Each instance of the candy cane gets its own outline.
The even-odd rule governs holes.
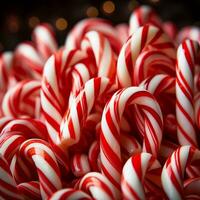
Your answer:
[[[145,187],[148,183],[148,178],[153,186],[154,186],[153,189],[148,196],[151,195],[155,198],[157,196],[158,199],[160,187],[160,174],[158,173],[161,169],[161,165],[159,163],[151,154],[147,153],[139,153],[141,154],[137,154],[134,156],[130,157],[123,167],[122,174],[121,182],[122,194],[124,199],[128,199],[139,200],[146,199],[145,191]]]
[[[18,185],[17,186],[18,190],[20,193],[21,195],[22,193],[23,198],[29,200],[33,199],[36,200],[40,200],[41,198],[40,187],[40,183],[37,181],[31,181],[29,182],[22,183]]]
[[[91,146],[88,153],[88,157],[90,165],[92,169],[92,170],[97,172],[100,171],[100,164],[99,155],[100,151],[99,142],[95,141],[94,141]]]
[[[102,19],[98,19],[92,18],[94,19],[85,19],[77,23],[67,36],[65,43],[65,47],[70,50],[73,49],[80,48],[80,46],[82,39],[87,32],[92,31],[96,31],[101,33],[108,39],[111,44],[112,47],[116,53],[118,53],[121,47],[121,44],[118,38],[118,36],[116,32],[114,27],[107,21]]]
[[[121,151],[122,156],[122,160],[126,161],[129,157],[137,153],[141,152],[141,147],[137,140],[136,141],[135,137],[129,134],[125,133],[121,133],[120,135]]]
[[[19,149],[20,145],[25,141],[25,137],[19,132],[9,132],[11,133],[6,133],[8,134],[4,136],[4,135],[0,137],[0,152],[3,157],[7,160],[8,164],[10,164],[12,159],[16,153]]]
[[[174,60],[169,57],[164,53],[159,51],[160,50],[148,50],[143,52],[138,56],[138,57],[136,61],[134,70],[133,75],[133,84],[135,85],[139,85],[145,78],[158,74],[167,74],[175,77],[175,60]]]
[[[75,65],[72,72],[72,87],[71,94],[75,97],[76,97],[82,88],[86,81],[87,81],[93,77],[94,76],[94,72],[91,71],[89,67],[82,63]]]
[[[102,101],[102,97],[107,95],[108,96],[114,92],[116,88],[107,78],[103,77],[99,77],[90,80],[86,82],[84,87],[83,89],[71,105],[71,106],[63,118],[63,120],[61,126],[61,134],[60,132],[61,141],[60,145],[61,147],[66,149],[70,146],[77,143],[80,139],[81,134],[81,130],[87,118],[94,107],[95,103],[98,99]],[[105,104],[103,101],[103,105]]]
[[[197,41],[200,43],[200,28],[196,26],[188,26],[186,27],[185,27],[181,30],[179,32],[177,36],[177,42],[180,43],[186,39],[189,39]]]
[[[119,39],[121,43],[121,46],[125,43],[128,38],[129,34],[129,26],[127,24],[123,23],[124,24],[118,24],[115,28],[118,34]]]
[[[33,78],[40,79],[43,69],[43,62],[40,56],[35,48],[33,43],[29,42],[24,42],[17,46],[14,53],[13,64],[15,66],[13,66],[15,73],[16,78],[20,80],[22,80],[25,78]]]
[[[184,196],[184,189],[183,187],[186,167],[187,167],[192,163],[198,163],[200,160],[200,151],[197,149],[193,147],[189,146],[183,146],[179,148],[167,159],[167,160],[163,168],[161,176],[162,184],[164,190],[167,196],[170,200],[175,199],[179,200],[187,198],[187,196]],[[198,187],[198,182],[196,186],[194,187]]]
[[[194,76],[195,58],[197,54],[199,48],[198,43],[195,42],[191,40],[185,40],[179,47],[177,53],[177,63],[176,72],[177,76],[176,81],[176,109],[177,123],[178,127],[177,132],[179,143],[182,145],[190,144],[191,145],[197,146],[197,143],[195,129],[195,124],[193,104],[193,99],[194,91],[193,93],[194,85]]]
[[[1,117],[0,120],[0,132],[1,132],[5,125],[10,122],[13,118],[11,117]]]
[[[49,24],[43,23],[45,24],[41,24],[35,27],[32,34],[32,38],[36,45],[36,49],[43,59],[45,61],[56,51],[58,47],[57,48],[57,43],[55,38],[55,34],[52,29],[51,25]]]
[[[163,114],[167,116],[169,114],[174,114],[175,106],[174,107],[175,101],[175,78],[168,75],[161,74],[157,74],[159,75],[152,76],[144,80],[139,86],[147,90],[154,95],[156,99],[159,103],[161,107]],[[165,107],[167,102],[170,106],[169,107]]]
[[[165,21],[162,27],[165,33],[167,33],[170,38],[174,40],[176,40],[177,33],[177,29],[176,24],[172,23],[174,22],[168,21],[166,23]]]
[[[175,78],[168,75],[161,74],[157,74],[159,75],[152,76],[144,80],[139,86],[147,90],[152,94],[153,94],[156,99],[160,105],[164,116],[164,120],[166,123],[166,120],[172,115],[173,117],[175,116],[171,113],[174,113],[175,108],[174,103],[175,105]],[[144,135],[143,130],[143,121],[142,114],[136,106],[135,109],[135,113],[136,111],[135,119],[137,123],[136,123],[139,130],[142,135]],[[170,108],[166,107],[166,103],[168,103]],[[171,135],[175,133],[176,132],[168,133]],[[164,124],[165,128],[167,125],[165,122]],[[176,125],[175,127],[175,132],[176,130]],[[172,122],[173,120],[174,118],[172,118]],[[170,123],[169,119],[168,122]]]
[[[12,76],[11,77],[12,63],[13,56],[12,52],[7,52],[3,53],[0,57],[0,93],[3,93],[6,91],[9,85],[9,80]],[[2,98],[2,94],[1,94],[0,98]]]
[[[95,172],[92,172],[88,173],[83,177],[78,185],[80,189],[90,194],[94,199],[99,200],[107,199],[108,200],[112,200],[117,199],[117,197],[113,187],[111,183],[106,177],[99,173]]]
[[[43,139],[43,140],[47,140],[48,135],[47,134],[47,130],[44,123],[36,119],[29,118],[26,118],[22,119],[7,119],[9,120],[3,128],[0,134],[0,138],[1,136],[5,136],[7,133],[8,132],[20,132],[26,135],[27,136],[33,137],[37,137]]]
[[[116,57],[112,49],[108,40],[101,34],[95,31],[91,31],[91,32],[86,33],[84,38],[81,43],[82,50],[83,49],[87,51],[87,52],[92,51],[93,54],[96,62],[96,65],[98,69],[98,76],[104,76],[109,78],[112,80],[114,79],[116,70]]]
[[[199,187],[198,187],[200,183],[200,177],[196,177],[198,178],[192,178],[188,180],[187,179],[184,183],[184,191],[188,199],[199,199],[200,194]]]
[[[17,182],[23,182],[27,180],[31,180],[34,174],[33,175],[29,168],[33,167],[32,164],[27,162],[25,163],[23,159],[16,159],[18,155],[19,149],[22,143],[28,139],[33,138],[39,138],[46,139],[47,137],[47,133],[43,124],[40,122],[36,120],[30,119],[24,119],[20,120],[14,120],[8,123],[4,128],[0,136],[0,152],[5,158],[10,166],[11,171],[14,177]]]
[[[79,177],[84,175],[91,171],[90,165],[89,163],[88,156],[84,154],[75,154],[72,158],[71,165],[71,169],[73,173],[76,177]]]
[[[70,81],[66,82],[66,77],[69,71],[75,64],[80,63],[88,56],[83,52],[75,50],[70,51],[66,50],[61,50],[56,53],[48,59],[44,67],[42,83],[41,100],[41,104],[43,111],[48,131],[50,138],[53,143],[58,144],[59,140],[60,125],[63,116],[66,110],[67,105],[68,101],[67,95],[71,89],[70,85]],[[54,113],[54,115],[51,114]]]
[[[68,200],[92,200],[92,199],[89,195],[84,192],[80,190],[76,190],[71,188],[66,188],[68,189],[63,189],[56,192],[48,199],[51,200],[65,200],[63,199]]]
[[[141,52],[148,47],[149,48],[151,48],[156,49],[165,54],[171,59],[174,60],[175,58],[175,51],[174,46],[173,44],[165,34],[158,28],[154,26],[150,25],[145,25],[137,30],[129,39],[123,46],[120,52],[117,63],[117,79],[121,87],[127,87],[133,85],[133,79],[136,61]]]
[[[196,124],[199,129],[200,129],[200,92],[197,92],[194,97],[194,105],[195,119]]]
[[[21,200],[22,198],[19,193],[17,189],[15,180],[13,178],[9,168],[8,164],[2,155],[0,153],[0,198],[3,199],[12,199]]]
[[[139,105],[144,113],[144,130],[143,151],[151,153],[156,156],[159,150],[162,137],[162,131],[163,123],[161,111],[159,106],[155,100],[152,94],[145,90],[138,87],[130,87],[125,89],[120,90],[113,95],[111,99],[107,104],[104,109],[101,122],[100,147],[100,154],[102,163],[101,168],[103,173],[112,183],[116,188],[116,192],[120,187],[120,181],[122,166],[120,145],[120,141],[119,137],[120,129],[119,125],[123,114],[125,109],[130,105],[135,104]]]
[[[129,31],[129,33],[130,35],[136,32],[138,28],[139,28],[144,25],[148,23],[156,26],[161,27],[161,21],[157,14],[155,13],[153,9],[147,6],[141,6],[136,9],[135,9],[130,17],[129,26],[130,26]]]
[[[60,171],[54,154],[47,142],[44,141],[39,139],[29,139],[22,144],[19,151],[20,151],[20,155],[22,155],[26,157],[27,158],[32,159],[37,169],[38,176],[40,184],[40,189],[42,198],[45,199],[51,196],[51,195],[62,187],[60,175]]]
[[[40,94],[40,89],[41,85],[39,81],[23,81],[21,82],[20,82],[14,87],[9,90],[8,90],[3,99],[2,105],[2,109],[4,116],[17,117],[24,116],[28,116],[33,117],[37,115],[36,104]]]
[[[26,139],[33,138],[47,139],[47,132],[43,124],[39,121],[32,119],[22,119],[20,120],[13,120],[6,125],[3,129],[0,135],[0,153],[5,157],[8,162],[13,158],[13,156],[18,150],[20,146]]]

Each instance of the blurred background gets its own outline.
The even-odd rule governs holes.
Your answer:
[[[200,26],[200,16],[199,12],[200,6],[200,0],[143,0],[103,0],[17,0],[1,0],[0,21],[0,51],[13,50],[19,42],[26,40],[30,40],[32,30],[38,23],[47,22],[51,24],[56,32],[56,36],[60,45],[64,43],[68,31],[72,28],[75,23],[84,18],[89,17],[100,17],[111,20],[114,25],[122,22],[128,22],[131,13],[138,5],[148,5],[152,6],[165,22],[169,20],[175,22],[179,28],[180,28],[186,25],[195,25]]]

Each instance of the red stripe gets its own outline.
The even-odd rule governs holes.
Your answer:
[[[141,43],[140,52],[142,51],[146,44],[148,36],[149,26],[147,25],[145,26],[143,26],[141,39]]]

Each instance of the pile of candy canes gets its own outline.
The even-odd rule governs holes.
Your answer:
[[[13,52],[3,52],[0,58],[0,175],[0,199],[12,199],[19,200],[24,199],[77,200],[82,199],[112,200],[127,199],[131,200],[158,199],[200,199],[200,57],[199,47],[200,37],[200,29],[196,27],[186,27],[178,32],[176,27],[172,22],[163,23],[154,11],[145,5],[136,9],[131,15],[129,25],[125,24],[114,26],[108,21],[96,18],[83,20],[76,24],[68,35],[64,46],[59,48],[51,27],[47,24],[38,25],[33,31],[32,41],[20,43]]]

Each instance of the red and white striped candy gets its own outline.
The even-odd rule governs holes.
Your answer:
[[[107,38],[102,34],[95,31],[91,31],[87,33],[86,33],[82,41],[81,42],[81,48],[86,51],[88,52],[88,53],[92,58],[93,54],[96,62],[97,70],[97,76],[104,76],[109,78],[112,80],[114,80],[116,71],[116,57]]]
[[[42,83],[41,100],[41,104],[43,111],[48,131],[50,138],[53,143],[58,144],[60,140],[59,136],[60,128],[60,124],[62,120],[64,114],[67,108],[68,100],[68,96],[70,92],[71,88],[70,77],[67,76],[72,67],[78,63],[82,63],[83,60],[87,57],[86,53],[76,50],[69,51],[67,50],[60,50],[49,58],[45,64],[44,69]]]
[[[138,57],[142,51],[148,48],[150,49],[151,48],[159,50],[162,53],[166,54],[170,59],[174,60],[175,58],[175,51],[173,43],[170,40],[160,29],[154,26],[150,25],[145,25],[137,30],[122,47],[118,58],[117,67],[117,78],[118,82],[121,87],[127,87],[133,85],[134,81],[135,65]]]
[[[102,102],[102,106],[106,103],[101,101],[106,99],[102,97],[107,97],[113,93],[116,89],[115,85],[112,85],[112,81],[111,83],[108,78],[102,77],[97,77],[99,78],[90,79],[90,80],[86,82],[84,87],[77,97],[73,102],[63,118],[63,120],[61,125],[60,142],[61,140],[60,146],[61,146],[66,149],[70,146],[79,142],[81,136],[81,132],[86,121],[88,116],[90,115],[92,110],[95,106],[95,104],[98,100]]]
[[[174,22],[168,21],[166,22],[164,22],[162,27],[165,33],[167,33],[170,38],[174,40],[176,39],[177,33],[177,29],[176,24],[172,23]]]
[[[0,199],[6,199],[10,200],[12,199],[21,200],[23,199],[19,193],[17,189],[17,187],[16,183],[11,174],[9,166],[7,162],[1,154],[0,155]]]
[[[129,106],[134,104],[139,105],[144,114],[144,123],[143,128],[144,130],[143,151],[151,153],[155,156],[157,156],[160,146],[162,138],[162,134],[163,122],[161,111],[159,106],[152,94],[145,90],[138,87],[130,87],[125,89],[120,90],[113,95],[111,99],[107,104],[104,109],[102,117],[101,124],[100,144],[101,168],[103,173],[112,183],[119,191],[120,187],[120,181],[122,166],[121,156],[120,141],[120,122],[123,114],[125,110]]]
[[[40,56],[42,57],[43,61],[46,61],[57,49],[58,48],[57,43],[55,37],[55,33],[54,33],[52,28],[50,24],[43,23],[45,24],[41,24],[35,27],[32,34],[32,38],[35,44],[36,44],[36,48]]]
[[[89,67],[82,63],[75,65],[72,72],[72,87],[71,94],[75,97],[76,97],[82,88],[86,81],[90,80],[94,75],[94,74],[90,69]]]
[[[199,47],[198,43],[191,40],[184,40],[186,41],[182,42],[177,51],[177,57],[176,76],[177,74],[176,81],[176,113],[178,129],[177,130],[177,134],[179,142],[182,145],[188,145],[186,144],[197,146],[197,141],[195,129],[195,125],[194,106],[193,102],[194,94],[194,75],[195,61],[196,57]]]
[[[199,188],[200,182],[200,177],[196,177],[198,178],[192,178],[188,180],[187,179],[184,183],[184,193],[187,195],[185,195],[187,198],[188,199],[198,200],[200,196],[200,192]]]
[[[20,44],[19,44],[15,50],[14,55],[13,62],[15,75],[18,80],[22,80],[25,78],[30,78],[41,79],[41,77],[43,69],[43,63],[42,59],[39,54],[35,48],[33,43],[29,42],[25,42]]]
[[[188,26],[186,27],[185,27],[181,30],[179,32],[177,36],[177,42],[180,43],[186,39],[189,39],[197,41],[200,43],[200,28],[196,26]]]
[[[110,42],[112,47],[117,54],[119,52],[121,47],[121,43],[116,32],[115,28],[107,21],[103,19],[93,18],[89,18],[91,19],[85,19],[77,23],[74,27],[69,33],[66,38],[65,45],[65,46],[68,50],[80,48],[81,42],[85,34],[90,31],[95,31],[99,32],[105,36],[109,41]]]
[[[103,199],[110,200],[115,200],[119,198],[117,197],[114,189],[110,181],[106,177],[99,173],[95,172],[91,172],[89,173],[88,173],[83,177],[78,185],[79,189],[80,189],[88,193],[92,196],[93,199],[100,200],[105,200]]]
[[[12,68],[12,64],[13,56],[12,52],[6,52],[2,54],[1,53],[0,60],[0,103],[2,98],[3,93],[7,90],[9,85],[9,81],[12,77],[11,72]]]
[[[139,86],[147,90],[154,95],[160,106],[161,106],[162,112],[165,118],[170,114],[175,114],[175,78],[168,75],[161,74],[157,74],[159,75],[151,76],[143,81]],[[138,115],[142,115],[136,110],[137,115],[136,120],[137,120]],[[167,108],[166,104],[167,102],[169,106]],[[138,120],[138,125],[141,124]],[[140,120],[141,122],[141,118],[140,116]]]
[[[23,135],[22,133],[18,132],[10,132],[5,135],[2,135],[0,138],[0,154],[7,160],[8,164],[10,164],[14,156],[17,152],[19,150],[20,146],[25,140],[26,139]]]
[[[148,23],[149,24],[155,25],[161,27],[161,21],[157,14],[154,11],[151,7],[145,6],[141,6],[134,10],[130,17],[129,26],[129,35],[130,35],[136,32],[139,27],[143,26]]]
[[[19,149],[22,143],[28,139],[33,138],[47,139],[47,133],[44,125],[40,122],[36,120],[32,119],[22,119],[20,120],[14,120],[8,123],[4,128],[0,136],[0,152],[5,158],[10,165],[10,168],[13,175],[16,181],[19,183],[29,180],[32,180],[33,176],[35,178],[34,174],[30,170],[33,166],[30,162],[26,162],[25,163],[23,159],[17,159]]]
[[[1,132],[5,125],[10,122],[13,118],[11,117],[1,117],[0,120],[0,132]]]
[[[89,195],[84,192],[83,191],[70,188],[66,188],[68,189],[62,189],[54,193],[48,200],[92,200],[92,199]]]
[[[195,119],[196,124],[199,129],[200,129],[200,92],[197,92],[194,97],[194,105]]]
[[[180,145],[177,145],[177,144],[166,139],[163,139],[161,144],[160,153],[159,151],[160,155],[159,161],[163,163],[167,160],[178,147]]]
[[[60,172],[57,162],[57,161],[53,152],[49,146],[48,143],[40,139],[29,139],[22,144],[19,151],[20,151],[20,155],[25,157],[27,159],[32,159],[32,160],[35,165],[37,169],[37,172],[40,184],[40,188],[42,199],[45,199],[51,196],[53,193],[62,188],[62,186]]]
[[[95,141],[94,141],[91,146],[88,153],[88,157],[90,165],[92,169],[92,170],[97,172],[100,171],[100,162],[99,155],[100,151],[99,142]]]
[[[121,43],[121,46],[125,43],[129,36],[129,26],[127,24],[123,23],[122,24],[118,24],[115,28],[118,34],[119,39]]]
[[[71,169],[73,173],[76,177],[79,177],[84,175],[91,171],[90,164],[88,158],[88,156],[84,154],[76,154],[72,157],[71,164]]]
[[[179,148],[167,159],[167,160],[163,168],[161,177],[162,183],[163,188],[168,198],[168,199],[172,200],[175,199],[179,200],[183,199],[187,199],[187,196],[185,196],[184,185],[185,172],[187,167],[196,163],[196,164],[199,168],[200,156],[200,151],[197,149],[193,147],[189,146],[183,146]],[[199,189],[199,184],[198,182],[192,187],[198,187]]]
[[[15,153],[19,150],[20,145],[27,139],[34,138],[47,139],[47,132],[44,125],[39,121],[32,119],[20,119],[18,120],[13,120],[6,125],[3,129],[0,135],[0,152],[6,159],[9,162],[9,164]]]
[[[153,198],[159,197],[160,183],[160,173],[161,166],[160,164],[151,154],[147,153],[141,153],[135,155],[128,159],[123,168],[121,182],[122,194],[124,199],[141,200],[147,199],[147,194],[149,199],[151,195]],[[149,183],[151,185],[151,189],[150,187],[148,188]],[[148,191],[148,192],[146,195],[146,191]]]
[[[38,81],[24,81],[20,82],[15,86],[8,90],[6,94],[4,96],[2,104],[2,111],[4,115],[4,116],[15,117],[15,118],[25,116],[35,117],[39,117],[40,113],[37,109],[38,105],[40,108],[39,102],[41,83]]]
[[[162,93],[167,93],[168,95],[176,93],[175,92],[175,78],[168,75],[162,74],[157,74],[159,75],[152,76],[144,80],[139,86],[147,90],[151,93],[157,98]]]
[[[1,136],[5,136],[7,133],[8,132],[20,132],[24,134],[26,136],[32,138],[30,137],[35,137],[40,138],[44,140],[47,140],[47,130],[44,123],[36,119],[29,118],[26,118],[22,119],[10,119],[9,122],[6,123],[2,130],[0,134],[0,138]]]
[[[176,60],[172,59],[164,53],[159,51],[160,50],[148,50],[143,52],[138,56],[138,57],[135,64],[133,79],[133,84],[135,85],[139,85],[145,78],[158,74],[167,74],[171,76],[175,76],[175,61]]]
[[[18,190],[23,197],[23,199],[30,200],[41,200],[40,185],[41,184],[37,181],[32,181],[28,182],[22,183],[18,185],[17,186]]]
[[[122,156],[122,160],[126,161],[128,158],[137,153],[141,152],[141,146],[138,142],[133,135],[126,133],[121,133],[120,135],[121,151]]]

